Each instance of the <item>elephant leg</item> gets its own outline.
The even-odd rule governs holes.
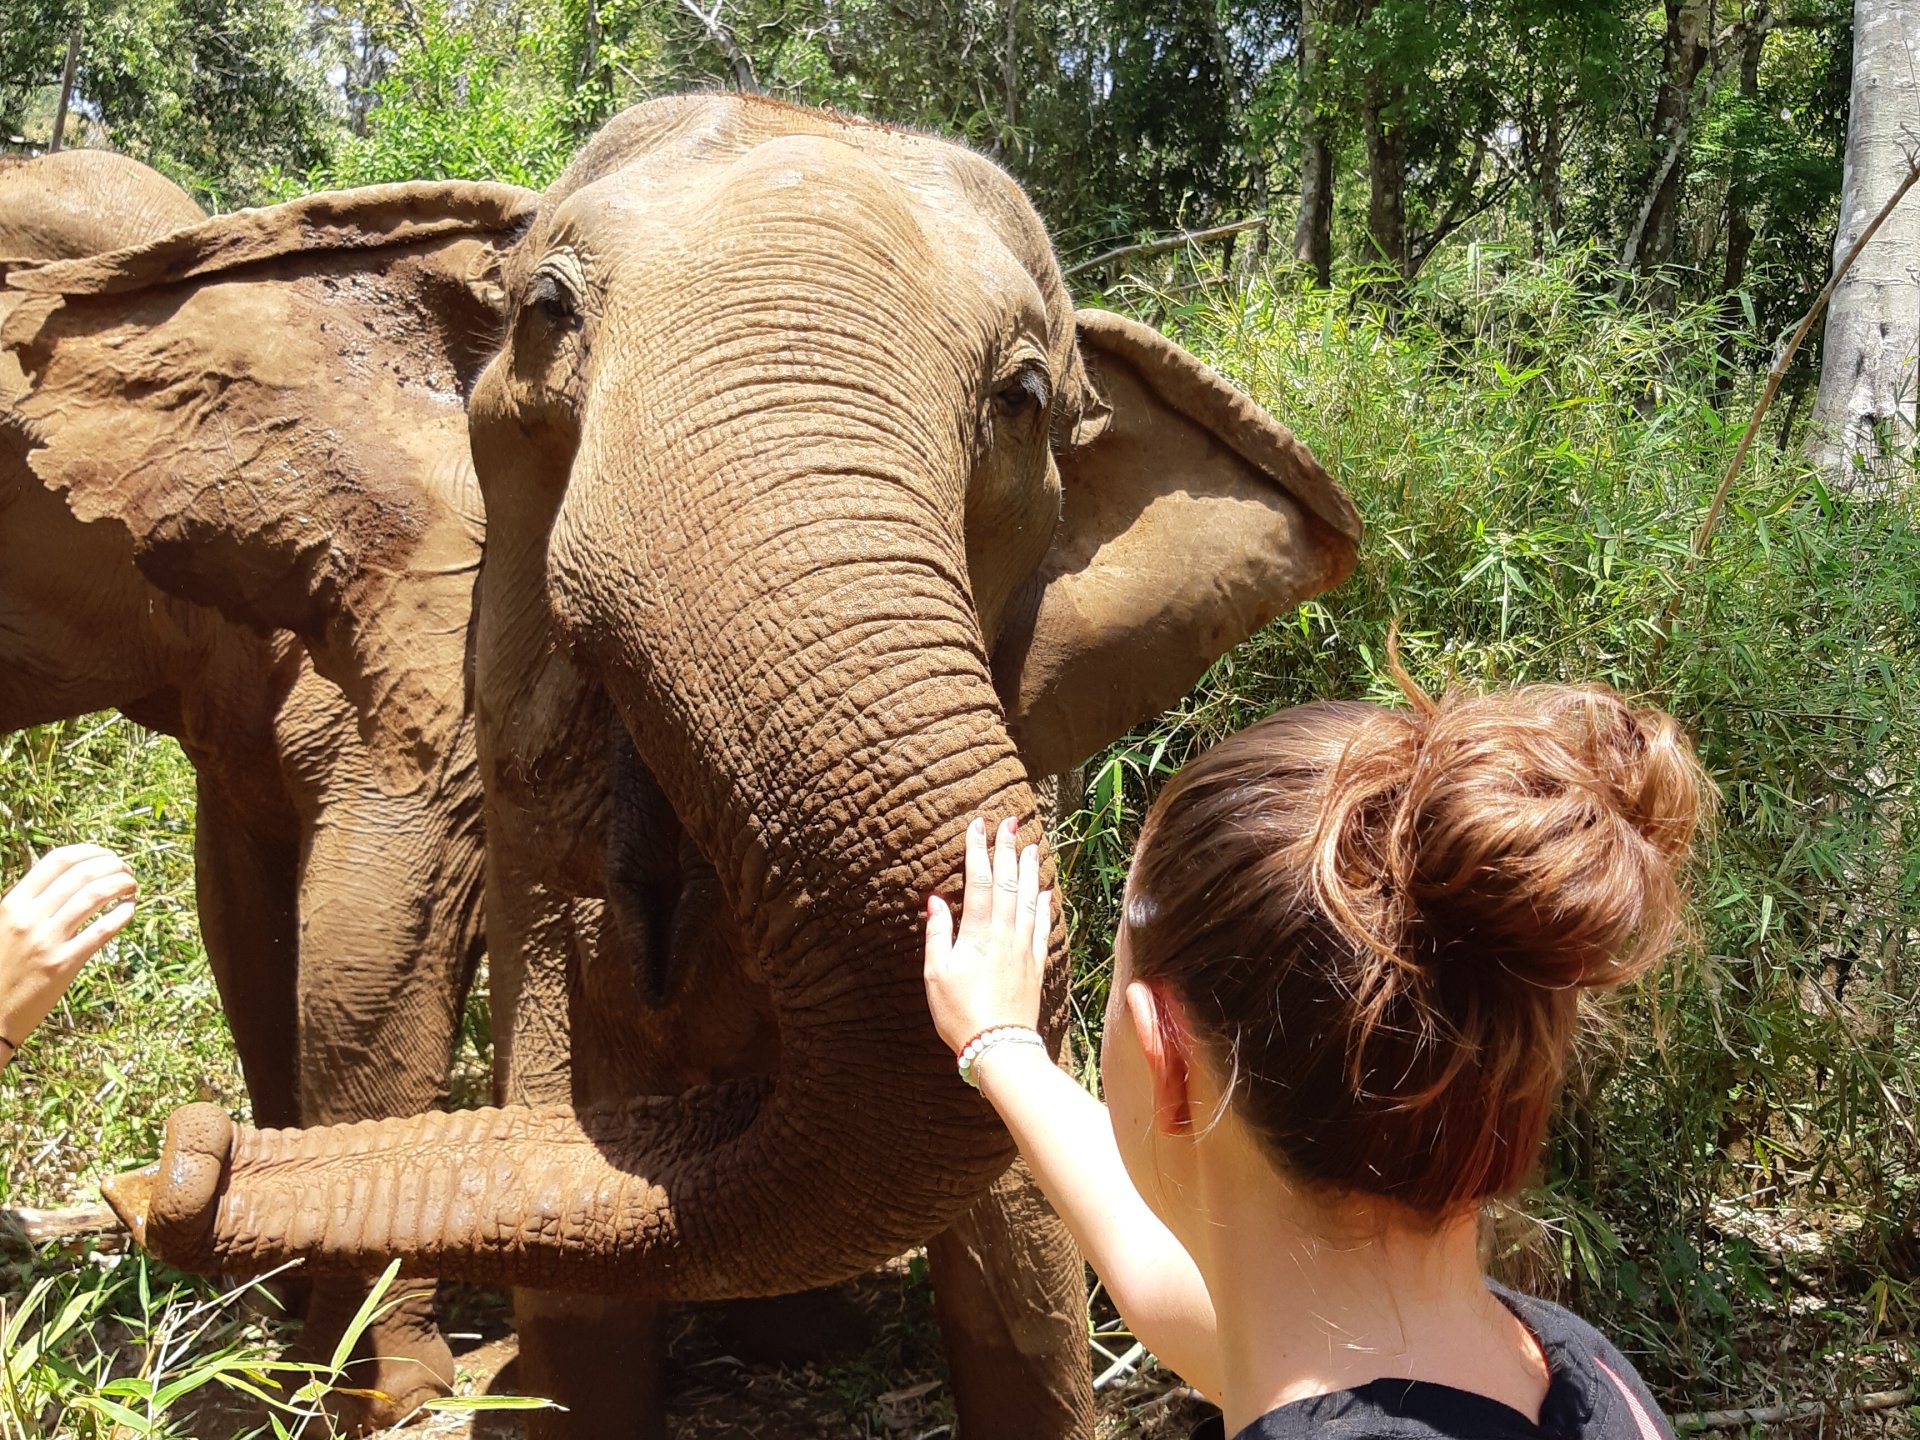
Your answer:
[[[1007,1437],[1011,1440],[1091,1440],[1093,1419],[1084,1263],[1065,1226],[1044,1200],[1023,1162],[1017,1162],[953,1225],[927,1246],[937,1317],[947,1354],[961,1437]]]
[[[589,992],[587,959],[598,945],[604,911],[600,903],[568,897],[514,864],[506,841],[488,855],[490,962],[497,1100],[510,1104],[590,1104],[597,1095],[616,1099],[642,1090],[617,1041],[621,1022],[635,1002],[632,982],[625,974],[601,996]],[[552,1400],[565,1409],[526,1413],[527,1440],[663,1440],[665,1433],[661,1307],[644,1301],[521,1288],[513,1296],[518,1346],[517,1389]]]
[[[202,937],[248,1089],[256,1125],[281,1127],[299,1124],[297,1061],[298,912],[297,905],[298,846],[296,839],[263,838],[248,828],[240,808],[203,768],[198,777],[195,846],[197,899]]]
[[[519,1289],[513,1297],[519,1343],[519,1389],[553,1399],[566,1410],[528,1411],[526,1415],[526,1440],[664,1440],[666,1434],[662,1363],[664,1343],[660,1306],[619,1298]]]
[[[295,736],[316,732],[322,782],[301,799],[306,825],[300,892],[299,1038],[301,1123],[319,1125],[418,1114],[444,1105],[452,1053],[467,991],[483,944],[480,903],[483,861],[477,781],[470,754],[453,756],[437,780],[400,795],[382,793],[339,694],[327,687],[312,699],[317,711],[312,727],[300,727],[292,704],[282,721]],[[345,1381],[358,1395],[342,1394],[334,1404],[349,1427],[386,1427],[452,1387],[452,1353],[432,1320],[433,1283],[411,1280],[394,1283],[355,1349]],[[350,1279],[316,1281],[301,1348],[309,1356],[326,1359],[368,1295],[366,1283]],[[294,705],[309,692],[304,680]]]

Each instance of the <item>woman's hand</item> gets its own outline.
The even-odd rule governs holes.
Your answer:
[[[1018,850],[1016,821],[1008,819],[999,827],[990,855],[985,817],[975,817],[967,832],[963,908],[957,939],[949,906],[938,896],[929,897],[924,975],[930,1007],[939,1035],[956,1053],[982,1031],[995,1026],[1036,1026],[1051,925],[1052,890],[1040,891],[1038,846]]]
[[[130,921],[138,886],[124,862],[111,852],[93,845],[75,845],[50,851],[0,901],[0,1042],[0,1068],[57,1003],[83,964]]]

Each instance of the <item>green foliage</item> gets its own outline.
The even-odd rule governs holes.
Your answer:
[[[248,203],[259,196],[270,170],[307,168],[322,156],[333,127],[324,77],[307,42],[307,12],[300,0],[255,0],[240,6],[225,0],[63,0],[50,6],[12,6],[0,39],[0,126],[19,127],[37,101],[36,122],[51,127],[52,103],[70,34],[81,38],[74,107],[66,143],[105,143],[165,171],[218,209]],[[12,11],[33,11],[32,21],[15,28]]]
[[[1298,293],[1268,279],[1208,286],[1187,299],[1132,289],[1111,299],[1159,319],[1296,429],[1360,503],[1369,529],[1356,576],[1224,658],[1179,708],[1090,765],[1084,806],[1069,827],[1084,1049],[1095,1048],[1119,889],[1142,812],[1160,781],[1198,748],[1280,706],[1326,697],[1398,699],[1384,671],[1384,637],[1397,620],[1408,665],[1427,688],[1597,679],[1675,711],[1693,734],[1722,791],[1724,812],[1699,874],[1696,942],[1663,980],[1613,1005],[1570,1089],[1534,1208],[1550,1227],[1549,1279],[1638,1354],[1675,1403],[1723,1404],[1777,1374],[1781,1339],[1846,1369],[1913,1320],[1908,1290],[1920,1188],[1912,1099],[1920,1090],[1920,978],[1900,957],[1920,917],[1920,837],[1912,794],[1920,739],[1920,525],[1905,499],[1833,500],[1790,447],[1756,449],[1710,558],[1683,580],[1690,541],[1737,438],[1715,410],[1713,358],[1723,337],[1716,311],[1698,306],[1665,318],[1612,302],[1583,251],[1534,266],[1500,250],[1472,249],[1425,272],[1397,318],[1342,292]],[[1654,628],[1679,584],[1679,623],[1663,650]]]
[[[429,3],[419,7],[408,42],[396,49],[392,67],[372,85],[365,132],[345,138],[326,163],[312,170],[298,183],[283,180],[281,190],[290,192],[432,178],[484,179],[543,188],[561,171],[575,144],[568,107],[557,96],[535,87],[510,61],[534,47],[525,40],[505,55],[488,49],[470,30],[455,23],[450,5]]]
[[[193,882],[194,780],[178,745],[111,716],[93,716],[0,737],[0,886],[16,881],[36,855],[58,845],[85,841],[108,846],[126,857],[142,890],[134,921],[79,976],[61,1003],[0,1077],[0,1203],[50,1204],[90,1197],[96,1180],[158,1150],[165,1115],[176,1105],[200,1096],[245,1113],[245,1093],[198,937]]]
[[[7,1440],[178,1440],[221,1432],[288,1440],[337,1434],[322,1397],[344,1382],[347,1359],[369,1325],[379,1316],[399,1262],[387,1267],[325,1364],[280,1359],[262,1321],[279,1307],[262,1280],[221,1292],[209,1281],[169,1271],[143,1255],[100,1257],[76,1270],[50,1250],[20,1268],[21,1298],[11,1303],[0,1293],[0,1436]],[[546,1402],[510,1397],[460,1396],[428,1402],[428,1410],[494,1410],[544,1408]]]

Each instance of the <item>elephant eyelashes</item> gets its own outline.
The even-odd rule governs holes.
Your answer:
[[[997,388],[993,397],[994,409],[999,416],[1012,421],[1024,421],[1050,407],[1050,389],[1046,376],[1038,367],[1028,366],[1021,369]]]
[[[577,298],[570,287],[550,271],[540,271],[533,276],[526,301],[549,324],[563,328],[571,328],[579,322],[579,310]]]

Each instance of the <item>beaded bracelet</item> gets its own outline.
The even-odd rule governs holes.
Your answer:
[[[974,1068],[987,1051],[1001,1043],[1029,1044],[1045,1048],[1045,1040],[1038,1032],[1029,1027],[1014,1025],[995,1025],[979,1032],[958,1053],[958,1067],[961,1078],[971,1087],[980,1088]]]

